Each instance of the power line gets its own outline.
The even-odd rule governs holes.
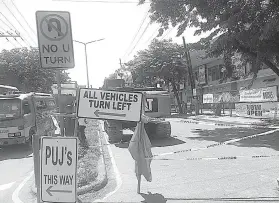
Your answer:
[[[156,29],[152,34],[148,40],[147,39],[146,43],[149,43],[149,41],[153,40],[155,36],[158,31],[158,29]]]
[[[162,38],[163,40],[168,34],[169,36],[170,32],[176,27],[173,27],[169,30],[168,30]]]
[[[7,41],[15,47],[13,48],[16,48],[15,44],[7,38],[6,39]]]
[[[8,19],[4,14],[0,12],[0,13],[10,25],[7,24],[7,23],[0,18],[0,21],[4,23],[10,30],[13,30],[10,26],[11,25],[14,29],[14,32],[18,33],[17,29],[15,27]],[[31,45],[25,42],[27,46],[29,46]],[[23,47],[20,43],[16,40],[17,41],[19,45]],[[11,33],[7,31],[7,33],[11,34]]]
[[[27,34],[29,38],[30,38],[32,42],[34,42],[35,45],[37,43],[32,39],[34,38],[30,37],[29,33],[20,22],[18,19],[10,9],[4,1],[5,0],[2,0],[2,1],[5,6],[16,20],[18,23],[23,29]]]
[[[129,56],[134,50],[141,39],[145,33],[150,24],[150,21],[145,28],[143,32],[135,45],[128,55]]]
[[[35,31],[33,30],[25,18],[19,10],[13,1],[14,0],[11,0],[11,2],[16,9],[17,11],[23,19],[33,33],[36,35]]]
[[[133,38],[133,39],[130,44],[124,55],[124,58],[126,56],[129,50],[134,42],[142,27],[148,15],[148,11],[147,11],[144,16],[144,18],[143,18],[139,27]]]
[[[15,26],[11,23],[5,15],[1,12],[0,13],[11,26],[16,30]],[[4,24],[12,30],[12,28],[10,28],[10,26],[1,20]]]

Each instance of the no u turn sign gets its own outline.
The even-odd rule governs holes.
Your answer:
[[[40,59],[42,68],[60,68],[64,69],[69,68],[74,68],[75,64],[74,59],[73,44],[71,26],[70,13],[63,11],[37,11],[36,14],[37,29],[39,50],[40,52]]]

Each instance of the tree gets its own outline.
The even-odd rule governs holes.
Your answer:
[[[130,71],[132,75],[134,83],[144,85],[155,85],[158,80],[163,79],[166,84],[171,84],[175,97],[177,101],[180,113],[182,112],[181,101],[179,95],[180,84],[183,83],[187,73],[186,70],[186,66],[183,62],[182,57],[183,53],[183,47],[175,43],[170,40],[165,40],[161,41],[157,40],[153,40],[147,49],[139,51],[133,60],[129,61],[126,65],[125,71]]]
[[[195,35],[199,35],[203,32],[211,31],[211,34],[207,37],[202,39],[198,42],[207,50],[209,55],[219,56],[223,55],[228,78],[232,76],[233,68],[231,62],[231,56],[235,53],[240,53],[243,61],[256,62],[251,71],[256,76],[263,62],[279,76],[279,71],[278,67],[279,63],[279,0],[237,0],[233,1],[229,0],[148,0],[152,3],[149,12],[151,13],[150,18],[151,22],[156,22],[162,25],[158,35],[160,35],[171,26],[178,26],[177,36],[181,36],[187,27],[197,27]],[[147,0],[139,0],[140,5]]]
[[[56,73],[54,70],[44,69],[40,67],[39,53],[37,48],[32,48],[29,50],[25,48],[16,48],[18,49],[13,49],[9,51],[4,49],[0,54],[0,70],[5,77],[12,78],[9,85],[19,86],[18,88],[27,92],[42,92],[51,93],[51,87],[53,83],[56,83]],[[61,83],[68,81],[70,79],[67,72],[62,72],[61,77]]]

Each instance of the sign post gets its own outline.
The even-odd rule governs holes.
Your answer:
[[[95,89],[89,89],[81,88],[79,93],[79,97],[78,108],[77,116],[83,118],[103,119],[112,120],[133,121],[140,122],[141,118],[142,93],[123,92],[111,91],[107,91]]]
[[[76,187],[77,156],[77,138],[71,137],[61,137],[57,138],[51,137],[42,137],[41,142],[41,163],[40,161],[41,176],[40,180],[41,184],[40,188],[41,194],[40,194],[42,202],[60,202],[75,203],[77,198]]]
[[[40,187],[37,187],[37,199],[39,203],[42,199],[43,202],[76,202],[76,176],[72,169],[76,162],[76,143],[74,149],[74,141],[59,139],[49,137],[41,140],[41,157],[38,158],[34,164],[41,163],[40,172],[40,179],[36,180],[36,184],[40,183]],[[59,112],[62,111],[60,102],[61,90],[61,84],[60,71],[65,69],[74,68],[75,64],[74,57],[73,43],[71,25],[70,13],[63,11],[37,11],[36,14],[37,32],[40,60],[41,67],[47,69],[54,69],[56,72],[56,76],[58,88],[58,94]],[[62,136],[64,136],[64,121],[63,117],[60,117],[60,131]],[[48,167],[51,162],[47,165],[47,160],[52,158],[53,167],[52,171]],[[40,153],[38,145],[33,152],[35,158]],[[59,171],[63,168],[65,170],[69,169],[69,175],[63,173],[59,174]],[[68,158],[68,169],[64,161]],[[48,157],[50,153],[52,156]],[[71,164],[71,171],[69,168]],[[60,155],[58,153],[60,149]]]

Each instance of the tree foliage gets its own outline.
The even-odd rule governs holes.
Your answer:
[[[134,58],[134,59],[125,64],[126,66],[123,71],[130,71],[132,75],[135,84],[139,84],[145,86],[151,86],[155,85],[158,81],[163,80],[166,84],[170,83],[172,87],[179,106],[181,111],[181,102],[178,93],[180,84],[184,81],[187,73],[186,70],[186,66],[183,62],[182,57],[183,53],[183,48],[182,46],[172,42],[171,40],[163,40],[161,41],[157,40],[153,40],[147,49],[139,51]]]
[[[13,49],[9,51],[4,49],[0,54],[0,70],[4,77],[11,78],[11,80],[8,85],[12,85],[16,86],[20,89],[29,92],[33,91],[36,92],[42,92],[51,93],[51,85],[56,82],[56,73],[54,70],[50,70],[41,68],[39,58],[39,53],[37,48],[28,49],[24,48],[20,49],[16,48],[18,49]],[[67,82],[70,78],[66,72],[62,72],[61,77],[61,82]]]
[[[279,76],[279,69],[277,68],[279,64],[279,1],[277,0],[189,0],[149,0],[151,7],[149,11],[151,22],[156,22],[162,25],[158,35],[160,35],[171,26],[178,26],[177,36],[181,36],[188,27],[197,27],[195,35],[199,35],[204,32],[211,31],[209,36],[200,40],[199,44],[206,48],[209,54],[214,56],[223,55],[228,73],[232,73],[232,69],[230,57],[236,52],[241,54],[243,61],[256,62],[251,71],[256,75],[263,62]],[[140,4],[147,0],[139,0]]]

